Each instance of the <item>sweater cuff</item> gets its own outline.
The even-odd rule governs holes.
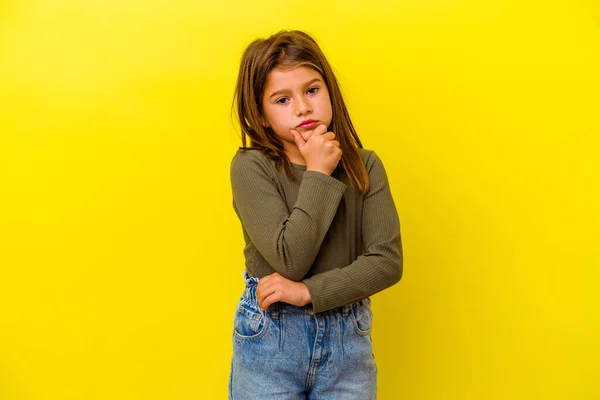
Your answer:
[[[346,184],[330,176],[317,171],[307,171],[303,177],[298,194],[297,201],[294,207],[303,210],[309,215],[317,219],[321,225],[325,223],[328,225],[323,229],[327,230],[334,216],[345,191]]]
[[[308,178],[309,179],[316,179],[320,180],[324,182],[343,193],[346,188],[346,184],[335,178],[322,172],[310,170],[304,172],[302,179],[304,180]]]
[[[323,312],[335,307],[328,301],[327,297],[324,297],[321,289],[318,288],[319,284],[313,280],[308,278],[302,281],[306,285],[311,296],[312,302],[306,305],[307,312],[312,315],[313,314]]]

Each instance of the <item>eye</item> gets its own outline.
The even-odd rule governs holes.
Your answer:
[[[288,98],[283,97],[276,100],[277,105],[278,104],[285,104],[287,102]]]
[[[307,90],[309,92],[307,93],[313,94],[317,93],[317,92],[319,88],[317,87],[312,87]]]

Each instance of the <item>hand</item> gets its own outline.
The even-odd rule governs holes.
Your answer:
[[[307,170],[315,170],[330,175],[337,166],[342,155],[342,152],[339,147],[340,145],[339,141],[335,140],[335,134],[332,132],[327,132],[327,128],[323,123],[315,128],[312,134],[303,137],[298,131],[292,129],[290,132],[293,136],[296,144],[302,156],[306,162]]]
[[[310,303],[312,299],[306,285],[302,282],[298,282],[290,280],[277,273],[273,273],[260,279],[256,291],[257,297],[261,310],[266,310],[272,304],[279,301],[298,306],[303,306]]]

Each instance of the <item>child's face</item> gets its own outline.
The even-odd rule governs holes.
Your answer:
[[[291,145],[295,147],[295,141],[289,130],[294,129],[306,138],[318,125],[323,124],[328,127],[332,120],[332,108],[328,89],[323,78],[320,73],[308,67],[302,66],[292,69],[275,69],[270,72],[267,80],[262,100],[263,113],[262,122],[265,127],[271,127],[281,140],[286,150]],[[317,123],[311,123],[301,126],[303,122],[308,120],[313,120]]]

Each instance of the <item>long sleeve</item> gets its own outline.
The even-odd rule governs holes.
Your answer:
[[[372,152],[367,162],[371,186],[363,201],[362,218],[362,235],[364,252],[356,260],[346,267],[334,269],[314,275],[302,281],[307,285],[312,298],[312,311],[316,313],[324,311],[360,300],[392,286],[401,279],[403,270],[403,258],[399,218],[394,203],[390,190],[386,173],[383,164],[376,154]]]
[[[230,174],[235,208],[245,230],[256,248],[273,269],[288,279],[300,281],[310,269],[318,253],[324,238],[336,213],[346,187],[344,183],[328,175],[315,171],[305,171],[301,181],[296,202],[293,208],[290,212],[277,184],[272,167],[263,156],[249,151],[237,153],[231,162]]]

